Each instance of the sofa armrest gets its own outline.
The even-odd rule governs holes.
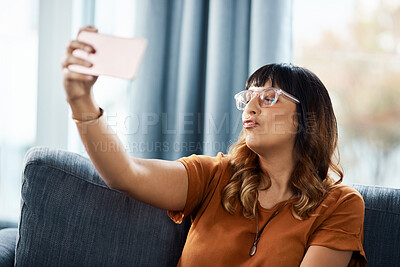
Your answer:
[[[70,152],[45,148],[33,148],[26,155],[21,194],[22,198],[21,217],[19,225],[19,237],[16,250],[16,266],[56,266],[68,264],[68,266],[176,266],[185,242],[190,220],[178,226],[170,220],[166,211],[155,208],[127,197],[118,191],[108,188],[99,175],[89,159]]]
[[[17,228],[6,228],[0,230],[0,266],[8,267],[9,265],[10,267],[14,266],[15,250],[16,243],[18,231]]]

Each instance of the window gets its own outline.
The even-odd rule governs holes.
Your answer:
[[[40,5],[41,19],[47,23],[39,24],[39,0],[17,0],[0,2],[0,94],[0,111],[3,115],[0,127],[0,221],[17,221],[20,209],[20,199],[21,177],[24,157],[28,149],[36,145],[67,149],[80,153],[85,154],[75,126],[67,116],[68,105],[64,100],[64,95],[62,87],[60,63],[67,41],[75,37],[79,28],[84,25],[93,24],[101,29],[103,33],[125,36],[133,36],[133,30],[135,25],[133,20],[134,2],[128,0],[113,2],[102,0],[75,0],[71,2],[59,2],[45,1]],[[120,133],[124,133],[124,120],[129,102],[130,82],[117,79],[100,77],[95,87],[96,97],[101,106],[110,111],[107,115],[110,125],[118,125],[120,129],[115,129]],[[68,134],[64,134],[64,129],[69,122]],[[39,26],[42,39],[39,48]],[[45,52],[39,57],[40,48]],[[42,60],[39,72],[38,66]]]
[[[308,68],[319,76],[324,83],[331,95],[339,125],[339,147],[341,155],[341,162],[345,172],[344,182],[349,183],[373,184],[385,186],[400,187],[400,127],[399,121],[400,117],[400,41],[400,2],[388,0],[342,0],[338,1],[294,0],[293,63]]]
[[[22,166],[25,153],[35,143],[36,133],[36,108],[38,49],[38,0],[16,0],[14,1],[1,1],[0,6],[0,95],[0,111],[2,119],[0,126],[0,220],[17,221],[20,202],[20,187]]]
[[[135,37],[135,19],[136,1],[125,0],[117,1],[98,0],[92,5],[85,5],[89,1],[76,0],[75,6],[84,7],[85,17],[89,12],[93,17],[92,21],[83,20],[78,17],[79,10],[75,8],[73,21],[79,21],[80,25],[74,25],[73,29],[72,38],[75,38],[79,28],[86,25],[92,25],[98,28],[101,33],[125,37]],[[126,120],[129,116],[129,109],[132,81],[129,81],[110,77],[100,76],[93,88],[96,100],[103,109],[107,111],[105,115],[109,125],[119,136],[122,141],[126,142],[128,126]],[[76,129],[76,127],[71,119],[69,125],[68,150],[85,155],[87,154]]]

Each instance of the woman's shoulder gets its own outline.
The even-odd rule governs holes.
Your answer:
[[[327,192],[326,196],[321,204],[321,205],[325,205],[333,209],[335,209],[340,206],[342,207],[346,207],[362,211],[364,210],[364,201],[360,193],[355,189],[351,186],[339,183],[340,184],[335,184],[331,186],[330,190]]]
[[[188,172],[190,176],[197,176],[206,177],[210,178],[213,177],[219,173],[221,175],[227,173],[228,170],[230,170],[229,165],[230,167],[230,155],[226,155],[221,152],[219,152],[216,156],[212,156],[193,154],[187,157],[183,157],[177,160],[184,165]]]
[[[177,160],[185,163],[189,163],[189,162],[193,163],[197,163],[202,165],[215,166],[219,166],[217,165],[224,167],[228,166],[230,161],[230,157],[229,154],[225,154],[221,152],[218,152],[216,156],[201,155],[197,154],[193,154],[187,157],[183,157]]]
[[[339,230],[343,232],[350,233],[354,235],[359,235],[362,228],[364,216],[364,202],[360,193],[352,187],[344,184],[335,184],[327,194],[324,199],[314,212],[310,219],[314,227],[312,232],[317,231],[327,230],[335,232]]]
[[[333,184],[328,192],[328,195],[331,195],[340,198],[345,198],[351,196],[362,198],[361,194],[354,188],[352,186],[340,183],[335,183],[337,184]]]
[[[210,160],[219,161],[228,160],[230,156],[228,155],[230,154],[225,154],[222,152],[218,152],[215,156],[211,156],[198,154],[192,154],[192,155],[187,158],[189,158],[193,157],[194,158],[198,158],[204,160]]]

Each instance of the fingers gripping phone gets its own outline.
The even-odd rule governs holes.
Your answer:
[[[79,49],[73,50],[73,55],[84,59],[92,63],[93,67],[86,67],[73,64],[69,66],[70,71],[97,76],[104,75],[116,77],[131,80],[135,78],[139,69],[147,47],[147,40],[143,38],[125,38],[91,32],[85,31],[81,31],[76,40],[92,45],[96,52],[94,53],[89,53]]]

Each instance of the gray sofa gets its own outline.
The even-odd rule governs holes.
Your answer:
[[[82,266],[176,266],[191,222],[187,220],[180,225],[173,224],[166,212],[133,200],[114,190],[108,189],[88,159],[73,153],[45,148],[34,148],[29,151],[26,157],[23,175],[21,197],[21,214],[18,228],[8,228],[0,230],[0,266]],[[400,189],[395,189],[371,186],[353,185],[363,195],[365,202],[364,246],[369,264],[369,266],[400,266]]]

